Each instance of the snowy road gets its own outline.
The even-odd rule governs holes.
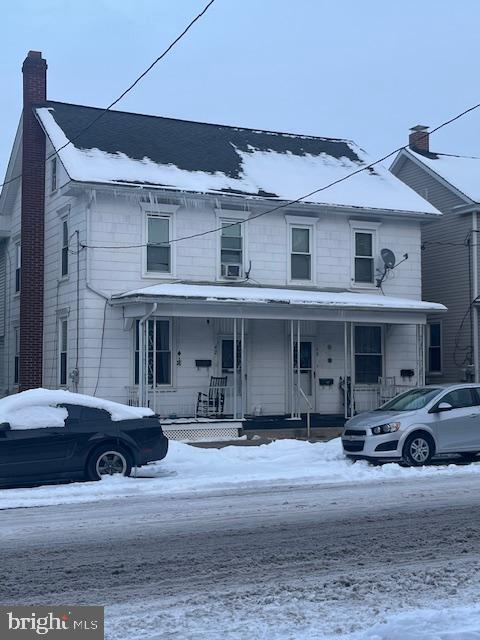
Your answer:
[[[345,484],[249,488],[169,496],[137,496],[101,502],[1,511],[0,599],[4,603],[106,604],[107,638],[116,640],[159,639],[331,639],[391,640],[480,638],[480,477],[461,473],[455,476],[384,480],[359,486]]]

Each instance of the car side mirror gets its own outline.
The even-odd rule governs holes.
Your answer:
[[[453,409],[452,405],[450,403],[446,402],[440,402],[436,408],[435,407],[434,412],[443,412],[448,411]]]
[[[6,422],[2,423],[0,423],[0,432],[6,432],[11,430],[11,426],[10,423]]]

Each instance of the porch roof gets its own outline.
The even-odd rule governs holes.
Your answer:
[[[426,313],[446,311],[446,307],[441,304],[413,299],[385,296],[380,293],[366,293],[346,291],[339,292],[261,287],[172,283],[164,283],[113,295],[112,302],[123,303],[182,301],[193,301],[222,304],[231,303],[246,305],[288,305],[299,308],[307,307],[342,310],[393,311],[403,312]]]

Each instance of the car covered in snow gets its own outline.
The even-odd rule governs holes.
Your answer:
[[[120,474],[128,476],[133,468],[166,457],[169,442],[163,433],[158,417],[148,408],[133,407],[84,395],[58,390],[37,389],[9,396],[0,400],[0,485],[6,485],[64,479],[97,480],[106,475]]]
[[[397,396],[376,410],[359,414],[347,421],[342,436],[343,450],[346,456],[352,459],[402,461],[411,466],[427,465],[435,454],[459,454],[464,460],[474,460],[480,451],[480,384],[456,384],[428,386],[411,389]]]

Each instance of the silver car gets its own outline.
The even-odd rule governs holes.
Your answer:
[[[480,451],[480,384],[455,384],[414,388],[392,399],[378,409],[360,414],[347,421],[342,436],[342,442],[345,455],[353,459],[401,461],[412,466],[426,465],[435,454],[460,454],[463,459],[473,460]]]

